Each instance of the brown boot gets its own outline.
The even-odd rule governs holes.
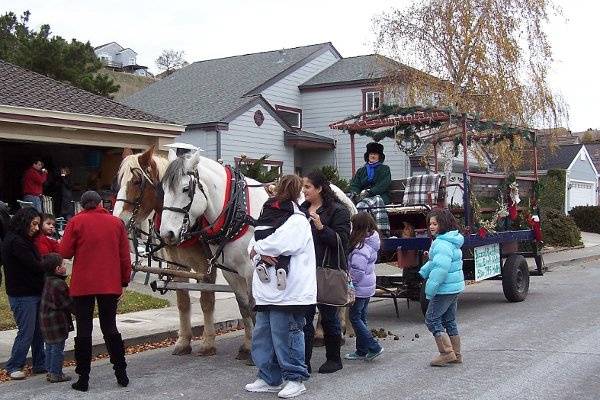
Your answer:
[[[457,358],[455,354],[449,337],[445,332],[440,335],[435,337],[435,341],[438,348],[440,354],[431,361],[430,364],[432,366],[444,366],[449,363],[456,361]]]
[[[453,349],[456,356],[456,360],[451,362],[451,363],[455,363],[460,364],[463,362],[461,351],[461,344],[460,337],[461,336],[458,335],[454,336],[449,336],[452,346]]]

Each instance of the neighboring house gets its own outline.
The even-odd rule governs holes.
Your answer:
[[[126,72],[141,76],[150,76],[146,66],[137,65],[137,53],[130,48],[124,48],[116,42],[111,42],[94,48],[94,50],[96,55],[104,64],[107,68],[122,72]]]
[[[186,132],[178,139],[203,148],[206,156],[234,165],[244,153],[250,161],[269,153],[268,166],[284,173],[305,173],[325,165],[335,165],[343,177],[351,178],[350,135],[328,129],[329,124],[355,114],[378,108],[387,98],[381,84],[390,68],[402,68],[402,66],[384,57],[373,55],[343,58],[330,42],[308,46],[195,62],[124,100],[126,104],[186,125]],[[409,174],[410,168],[408,157],[397,149],[393,140],[384,139],[386,162],[391,167],[393,178],[403,178]],[[356,142],[356,166],[362,166],[367,138],[358,136]]]
[[[594,205],[598,205],[598,172],[586,147],[588,145],[578,144],[559,146],[553,154],[546,148],[540,150],[540,168],[539,172],[542,176],[550,169],[566,170],[566,181],[565,212],[570,211],[574,206]]]
[[[598,141],[594,143],[586,143],[585,146],[597,171],[600,173],[600,143]],[[597,192],[598,196],[598,205],[600,205],[600,174],[598,176],[598,188]]]

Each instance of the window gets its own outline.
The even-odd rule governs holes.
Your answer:
[[[250,166],[254,172],[276,177],[282,175],[282,170],[283,162],[281,161],[271,160],[267,159],[260,162],[260,164],[256,163],[260,160],[244,157],[243,159],[239,157],[235,157],[235,165],[240,166],[243,173],[248,174]],[[255,179],[257,177],[252,177]]]
[[[382,99],[382,95],[381,91],[372,89],[363,89],[363,111],[371,111],[379,109]]]
[[[284,106],[276,105],[276,111],[279,116],[289,125],[294,128],[302,129],[302,110],[300,109],[289,107]]]

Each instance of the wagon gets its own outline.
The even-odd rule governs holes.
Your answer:
[[[346,131],[350,136],[353,173],[355,169],[354,144],[356,134],[366,135],[377,141],[385,137],[394,138],[400,149],[411,154],[425,142],[432,144],[434,163],[432,173],[393,181],[390,190],[391,204],[386,205],[391,227],[390,237],[382,239],[377,275],[377,297],[393,299],[396,313],[399,317],[398,301],[402,299],[419,301],[424,314],[428,306],[424,293],[424,283],[418,272],[426,260],[426,254],[432,241],[427,233],[426,218],[430,210],[437,207],[449,208],[464,226],[463,269],[466,281],[501,280],[504,294],[508,302],[521,302],[528,296],[530,275],[542,276],[545,270],[541,250],[542,244],[537,197],[538,184],[536,134],[535,130],[482,119],[446,109],[434,108],[384,106],[377,112],[364,113],[331,124],[330,128]],[[529,143],[526,150],[531,154],[532,174],[524,176],[509,176],[493,173],[472,171],[468,150],[470,145],[477,141],[494,142],[505,140],[514,141],[517,136]],[[452,145],[456,151],[462,147],[462,174],[458,176],[440,173],[438,151]],[[415,229],[413,237],[400,237],[406,222]],[[514,192],[516,187],[525,201],[513,201],[508,188]],[[480,206],[483,199],[497,201],[497,208]],[[458,203],[448,194],[451,189],[460,194]],[[485,221],[482,216],[491,214],[491,219]],[[512,212],[507,215],[508,207]]]

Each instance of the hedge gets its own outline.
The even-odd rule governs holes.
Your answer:
[[[566,170],[548,170],[547,174],[539,178],[539,202],[540,206],[543,210],[552,209],[563,212],[565,205],[565,196],[566,174]]]
[[[581,231],[587,232],[600,233],[600,206],[577,206],[572,209],[569,214],[574,220],[576,224]]]
[[[546,209],[542,215],[541,221],[544,238],[545,243],[552,246],[569,247],[578,246],[582,244],[581,239],[581,233],[574,220],[560,211],[552,209]]]

